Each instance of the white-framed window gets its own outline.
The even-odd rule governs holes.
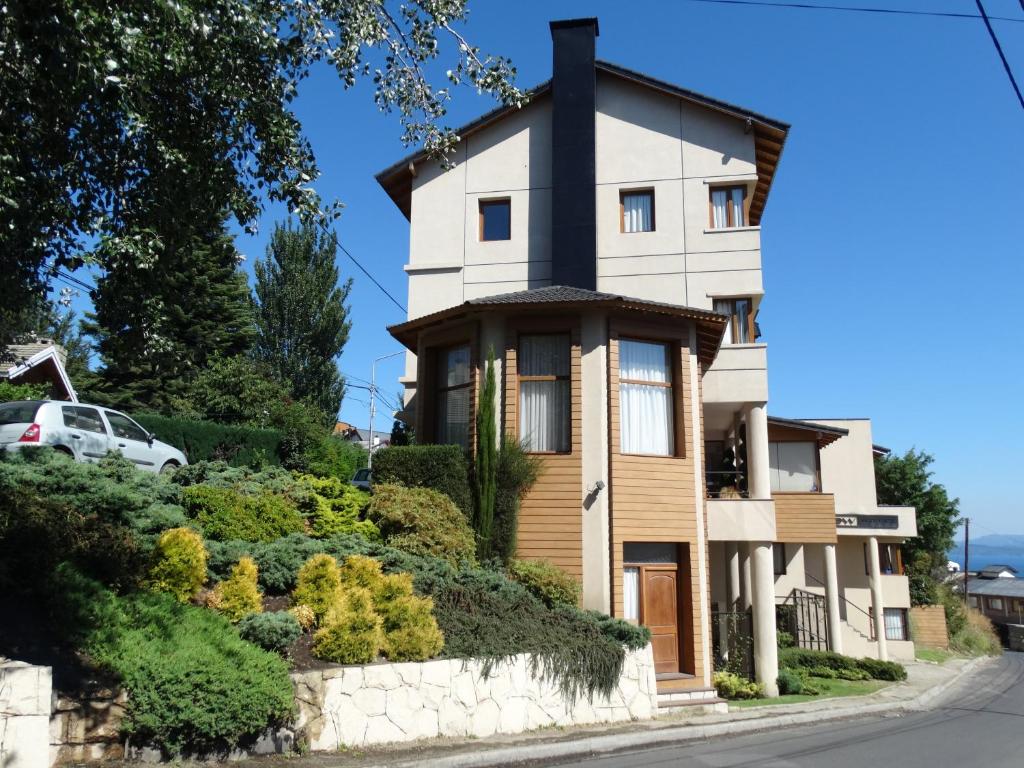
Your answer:
[[[571,448],[571,342],[568,334],[539,334],[520,336],[518,352],[519,403],[519,435],[531,452],[568,452]]]
[[[817,445],[814,441],[769,442],[769,457],[771,490],[778,492],[815,492],[819,490],[817,480]]]
[[[455,444],[466,448],[469,444],[470,402],[471,387],[470,348],[468,343],[437,351],[437,392],[435,434],[435,442],[439,444]]]
[[[634,622],[639,622],[639,612],[640,586],[639,577],[640,569],[636,567],[625,567],[623,573],[623,619]]]
[[[1002,598],[996,597],[991,597],[987,599],[987,601],[989,610],[998,611],[1002,611],[1004,607]]]
[[[620,192],[620,231],[624,233],[654,232],[655,226],[654,192],[652,188],[644,190],[624,190]]]
[[[710,188],[710,226],[714,229],[733,228],[746,226],[745,206],[746,186],[739,185],[737,186],[716,186]]]
[[[884,619],[886,639],[896,641],[903,641],[909,639],[907,628],[907,611],[903,608],[884,608]]]
[[[663,343],[624,339],[619,343],[620,447],[621,452],[628,454],[674,455],[673,389],[670,362],[670,345]]]
[[[753,313],[753,301],[749,298],[723,298],[714,300],[713,307],[715,312],[729,317],[723,337],[723,344],[747,344],[756,342],[757,331]]]

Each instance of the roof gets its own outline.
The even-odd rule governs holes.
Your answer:
[[[1015,574],[1019,571],[1010,565],[1002,564],[989,564],[979,571],[980,578],[994,578],[1003,572],[1009,572]]]
[[[66,351],[60,346],[55,344],[51,339],[39,338],[32,342],[21,344],[15,344],[7,346],[7,356],[4,370],[6,371],[28,361],[36,355],[52,346],[60,360],[62,365],[66,364]]]
[[[10,380],[19,378],[35,370],[33,377],[37,376],[48,367],[52,369],[50,380],[59,383],[70,401],[78,402],[77,394],[65,369],[66,351],[48,339],[38,339],[32,343],[8,346],[7,350],[13,360],[2,373]]]
[[[774,424],[778,426],[804,431],[813,434],[819,447],[824,447],[849,434],[848,429],[824,425],[804,420],[799,420],[768,416],[767,420],[769,424]]]
[[[389,327],[389,332],[410,350],[416,351],[416,339],[421,331],[432,325],[470,315],[475,311],[507,307],[543,306],[547,308],[569,309],[587,306],[652,313],[696,321],[698,325],[698,353],[702,363],[710,365],[717,353],[728,317],[712,311],[612,294],[569,286],[556,285],[472,299],[455,306]]]
[[[758,178],[750,205],[750,224],[759,224],[776,168],[780,159],[790,124],[667,82],[607,61],[597,60],[594,65],[596,71],[714,110],[746,122],[755,137],[755,158]],[[398,161],[376,175],[377,180],[406,217],[410,219],[412,181],[416,174],[415,165],[429,158],[426,150],[419,150]],[[454,130],[460,138],[467,138],[499,121],[518,109],[513,104],[499,107]],[[527,91],[531,102],[549,94],[553,82],[549,79]]]
[[[1024,579],[1013,578],[993,579],[985,579],[973,577],[967,580],[967,589],[970,594],[974,595],[1003,596],[1024,598]]]

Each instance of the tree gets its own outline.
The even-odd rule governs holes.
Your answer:
[[[95,311],[86,326],[103,360],[98,388],[103,401],[125,407],[141,407],[168,412],[174,399],[183,395],[191,379],[215,356],[229,357],[249,350],[254,334],[248,281],[238,266],[240,258],[220,219],[194,229],[171,214],[161,222],[164,246],[161,258],[147,269],[137,269],[133,262],[109,258],[109,269],[98,281],[93,296]]]
[[[950,499],[944,485],[930,481],[933,473],[928,468],[935,459],[928,453],[911,449],[902,456],[887,455],[875,459],[876,488],[879,505],[912,506],[916,509],[918,536],[905,541],[903,548],[912,601],[914,605],[934,603],[937,598],[936,588],[943,581],[948,550],[953,546],[953,536],[960,522],[959,499]]]
[[[496,382],[494,349],[489,348],[484,379],[476,419],[476,432],[477,446],[474,471],[476,498],[476,516],[475,525],[478,543],[478,556],[482,562],[490,559],[492,552],[498,467],[498,455],[496,413],[497,386]]]
[[[350,328],[346,303],[351,287],[351,278],[339,287],[339,272],[335,262],[337,243],[336,234],[322,235],[314,225],[306,224],[294,229],[289,221],[285,226],[275,227],[265,258],[255,265],[255,314],[257,333],[254,355],[281,381],[290,381],[293,396],[315,406],[325,414],[326,422],[333,426],[344,395],[345,384],[336,363],[347,341]]]
[[[455,43],[446,77],[449,85],[467,84],[507,103],[522,104],[526,97],[510,84],[516,73],[507,60],[483,55],[454,28],[467,17],[466,0],[310,0],[300,3],[284,0],[8,0],[0,5],[0,92],[0,251],[4,260],[4,279],[0,285],[0,346],[11,340],[25,304],[39,300],[54,268],[74,268],[93,257],[96,242],[129,274],[148,268],[164,256],[164,232],[153,226],[153,212],[176,211],[184,222],[199,214],[226,211],[245,227],[253,227],[266,202],[281,202],[306,219],[336,215],[336,205],[324,213],[313,186],[320,173],[293,106],[301,82],[315,65],[333,66],[346,89],[363,76],[372,76],[378,109],[399,112],[405,144],[421,144],[438,157],[453,149],[458,136],[440,125],[451,92],[430,82],[424,69],[439,57],[444,40]]]

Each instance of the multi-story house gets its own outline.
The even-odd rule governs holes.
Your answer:
[[[390,331],[409,350],[405,375],[407,415],[422,442],[458,443],[471,449],[482,368],[492,349],[499,381],[499,430],[543,457],[544,472],[521,507],[518,556],[548,559],[582,581],[583,604],[650,627],[660,689],[699,699],[711,686],[715,647],[713,611],[750,610],[754,674],[774,694],[777,674],[776,609],[795,589],[826,598],[827,645],[886,656],[884,600],[890,596],[876,562],[878,535],[894,541],[910,529],[865,529],[857,516],[877,516],[870,466],[851,480],[843,466],[844,440],[859,466],[872,458],[860,453],[861,427],[768,419],[767,349],[755,320],[763,296],[759,225],[789,127],[784,123],[596,59],[597,19],[552,22],[553,75],[522,109],[500,108],[464,127],[451,170],[420,153],[380,173],[377,179],[410,221],[409,319]],[[786,472],[792,461],[803,471],[811,466],[805,443],[812,445],[816,485],[804,487]],[[876,615],[882,641],[875,641],[853,608]],[[872,541],[868,561],[874,577],[861,575],[860,541]],[[785,576],[776,577],[782,544],[789,559]],[[860,585],[870,580],[870,606]]]

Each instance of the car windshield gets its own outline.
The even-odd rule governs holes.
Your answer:
[[[26,423],[33,423],[37,412],[42,404],[42,401],[19,401],[15,402],[11,402],[0,405],[0,425],[4,425]]]
[[[370,475],[370,469],[360,469],[355,473],[354,480],[360,481],[367,480]]]

